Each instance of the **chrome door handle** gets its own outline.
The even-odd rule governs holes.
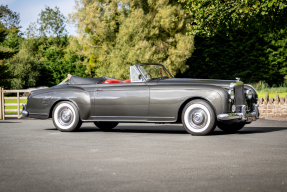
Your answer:
[[[101,89],[96,89],[96,91],[104,91]]]

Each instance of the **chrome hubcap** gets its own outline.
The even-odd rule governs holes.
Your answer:
[[[208,117],[206,113],[203,109],[199,108],[194,108],[194,109],[190,111],[189,116],[189,123],[192,127],[196,129],[200,129],[204,127],[205,127],[205,126],[207,122],[207,117]]]
[[[74,115],[71,109],[67,107],[63,107],[59,110],[58,117],[58,122],[63,126],[68,126],[73,122],[74,116]]]

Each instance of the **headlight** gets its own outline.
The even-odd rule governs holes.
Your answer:
[[[252,94],[251,90],[247,90],[245,91],[246,99],[252,99]]]
[[[234,97],[234,91],[233,90],[229,90],[228,92],[230,96],[230,97],[233,101]]]

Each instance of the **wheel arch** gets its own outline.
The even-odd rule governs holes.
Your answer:
[[[189,103],[191,101],[198,99],[200,99],[206,101],[209,105],[210,103],[210,105],[214,111],[215,115],[217,114],[215,106],[209,101],[210,100],[204,97],[191,97],[182,102],[179,108],[177,116],[177,121],[175,122],[180,123],[182,123],[182,119],[181,118],[183,110],[187,103]]]
[[[66,99],[61,99],[56,101],[51,105],[48,118],[52,118],[52,114],[55,107],[58,103],[65,101],[73,103],[76,107],[79,112],[80,120],[81,118],[81,114],[78,106],[77,103],[72,100]]]

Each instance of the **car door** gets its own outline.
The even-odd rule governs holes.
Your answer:
[[[95,90],[94,102],[93,103],[92,118],[97,120],[126,121],[146,121],[148,117],[149,97],[149,88],[145,82],[134,82],[130,83],[118,83],[98,84]]]

